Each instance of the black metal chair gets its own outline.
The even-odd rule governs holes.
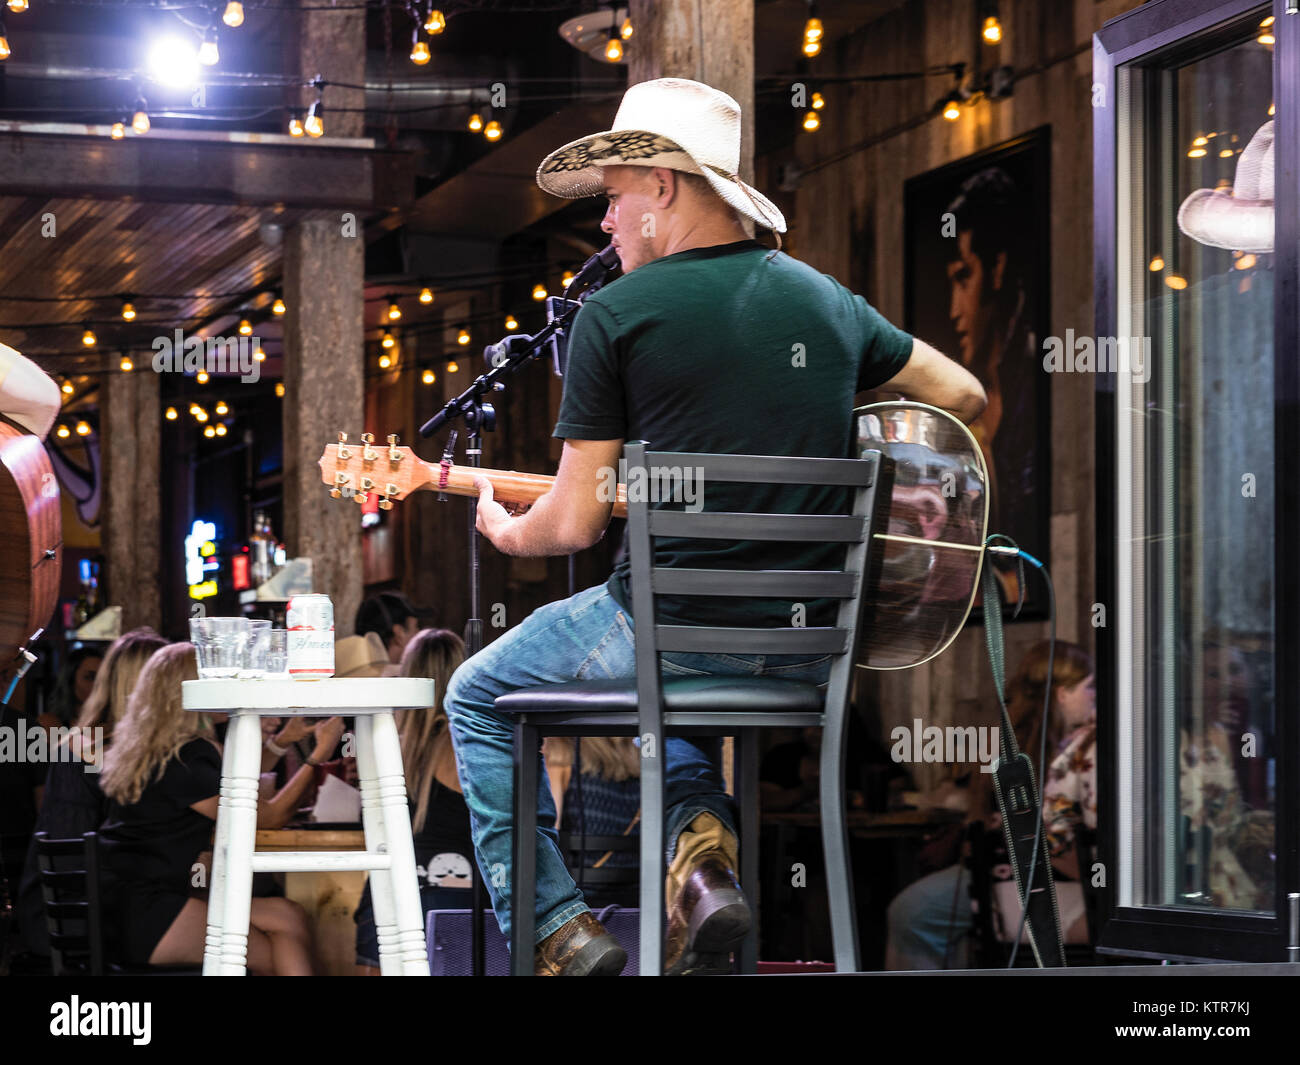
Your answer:
[[[99,844],[97,832],[89,832],[78,838],[52,839],[43,831],[33,835],[49,933],[53,975],[200,975],[200,966],[125,966],[106,961],[104,949]]]
[[[497,709],[515,715],[512,970],[515,975],[532,974],[535,930],[536,816],[541,740],[544,735],[638,735],[641,753],[640,971],[643,976],[662,973],[665,906],[664,734],[736,735],[736,796],[740,810],[740,881],[753,897],[758,881],[758,728],[819,726],[826,730],[820,754],[822,827],[836,968],[856,972],[859,955],[844,808],[844,736],[865,594],[881,553],[872,549],[875,533],[885,531],[893,465],[875,450],[858,460],[649,452],[644,441],[626,444],[627,480],[651,484],[649,468],[700,468],[705,482],[831,486],[854,490],[849,514],[713,513],[654,508],[644,498],[629,498],[628,521],[632,597],[642,623],[634,626],[636,677],[549,685],[512,692],[496,700]],[[654,565],[652,545],[656,536],[699,539],[837,543],[845,546],[844,565],[830,571],[676,569]],[[657,624],[656,595],[783,599],[789,602],[838,599],[838,613],[833,627],[739,628]],[[662,652],[833,656],[825,692],[813,684],[776,678],[739,676],[662,677]],[[742,971],[756,971],[758,920],[738,953]]]

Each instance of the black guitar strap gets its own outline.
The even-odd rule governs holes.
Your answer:
[[[1050,860],[1044,834],[1039,791],[1029,755],[1020,751],[1006,707],[1002,603],[992,560],[987,549],[994,536],[986,540],[982,578],[984,622],[988,652],[1001,712],[1000,756],[993,780],[1007,850],[1024,911],[1027,936],[1039,967],[1064,967],[1064,949]]]

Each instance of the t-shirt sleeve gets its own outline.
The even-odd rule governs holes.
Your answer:
[[[913,343],[912,336],[891,323],[863,298],[856,295],[852,297],[854,309],[864,341],[857,385],[857,391],[866,391],[876,388],[896,375],[910,359]]]
[[[619,365],[617,324],[612,314],[598,302],[587,302],[576,316],[569,338],[568,357],[559,416],[552,436],[563,439],[606,440],[626,439],[627,426],[624,389]]]
[[[165,784],[169,795],[180,806],[188,806],[220,794],[221,757],[215,745],[206,739],[195,739],[186,744],[166,772]]]

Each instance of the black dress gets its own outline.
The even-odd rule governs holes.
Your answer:
[[[119,961],[136,965],[148,964],[148,959],[193,893],[194,867],[200,854],[209,848],[215,822],[191,809],[191,804],[219,795],[222,756],[213,742],[203,737],[188,741],[166,765],[161,777],[147,784],[138,802],[126,806],[112,801],[100,832],[105,876],[105,938],[115,950]]]

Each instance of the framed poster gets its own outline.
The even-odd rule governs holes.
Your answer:
[[[1049,332],[1049,175],[1050,127],[1045,127],[906,181],[904,188],[905,265],[905,328],[973,372],[988,394],[988,408],[970,427],[983,452],[989,472],[990,532],[1004,533],[1046,565],[1049,561],[1051,467],[1049,446],[1050,392],[1048,376],[1042,366],[1042,340]],[[1048,600],[1041,580],[1026,566],[1023,617],[1044,617]],[[999,567],[1004,594],[1014,603],[1021,592],[1014,567]]]

